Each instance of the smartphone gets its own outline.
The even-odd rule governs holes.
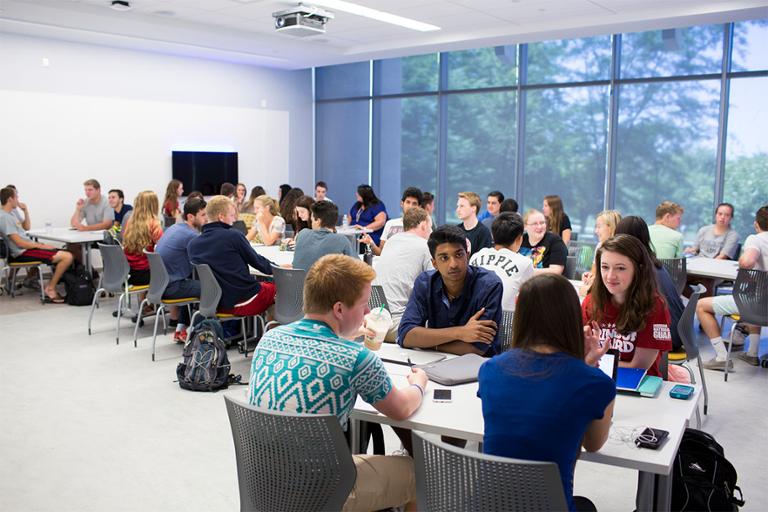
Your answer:
[[[449,389],[435,389],[433,392],[433,402],[452,402],[452,391]]]
[[[689,399],[692,395],[695,389],[691,386],[678,384],[671,389],[669,393],[670,397],[684,400]]]
[[[669,432],[661,429],[655,429],[648,427],[640,434],[635,439],[635,443],[637,446],[642,448],[657,449],[669,435]]]

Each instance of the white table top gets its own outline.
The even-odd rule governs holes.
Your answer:
[[[280,251],[279,245],[266,246],[262,244],[251,244],[255,251],[260,255],[278,265],[288,264],[292,264],[294,255],[294,251]],[[255,269],[251,268],[251,273],[259,273]]]
[[[686,265],[687,274],[692,275],[732,280],[736,280],[738,268],[738,261],[730,260],[725,260],[701,257],[687,258]]]
[[[63,228],[52,228],[48,229],[44,228],[29,230],[28,234],[39,239],[68,243],[85,243],[103,241],[104,230],[90,231],[78,231],[71,228]]]

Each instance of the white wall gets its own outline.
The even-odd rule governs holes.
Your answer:
[[[103,189],[122,188],[129,202],[140,190],[151,189],[162,194],[171,175],[171,150],[222,150],[239,152],[240,180],[250,187],[260,184],[274,195],[283,181],[310,191],[313,183],[313,148],[311,71],[283,71],[12,35],[0,35],[0,184],[14,183],[19,189],[21,197],[30,207],[34,228],[51,221],[54,225],[66,225],[77,198],[82,196],[82,182],[89,177],[99,179]]]

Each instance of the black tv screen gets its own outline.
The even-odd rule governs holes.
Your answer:
[[[195,190],[206,196],[219,194],[221,185],[226,182],[234,184],[238,183],[238,152],[212,152],[172,151],[172,178],[183,182],[184,196]]]

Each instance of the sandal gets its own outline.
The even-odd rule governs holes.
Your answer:
[[[59,296],[54,297],[50,297],[46,295],[44,301],[45,304],[63,304],[66,302],[65,299]]]

